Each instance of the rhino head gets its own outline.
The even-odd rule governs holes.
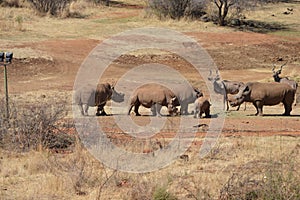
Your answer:
[[[240,87],[239,93],[234,96],[233,97],[228,99],[230,103],[231,106],[234,107],[241,105],[246,99],[249,95],[251,91],[248,85],[247,85]]]
[[[175,107],[178,105],[179,105],[179,101],[178,101],[177,97],[174,97],[170,99],[167,106],[168,111],[171,116],[177,115],[178,113],[178,108]]]
[[[112,87],[112,95],[111,99],[116,102],[119,103],[124,101],[125,94],[118,92],[113,88],[115,87]]]

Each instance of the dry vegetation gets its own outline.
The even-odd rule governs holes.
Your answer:
[[[163,169],[148,173],[132,174],[111,169],[103,165],[84,148],[76,134],[72,121],[71,100],[73,83],[76,71],[84,58],[98,42],[120,32],[134,28],[147,26],[164,27],[182,31],[198,40],[209,52],[220,67],[222,76],[231,79],[233,69],[236,73],[235,78],[245,82],[254,77],[261,81],[271,81],[269,66],[280,58],[290,61],[285,74],[299,81],[299,64],[300,2],[273,4],[269,4],[257,10],[246,13],[247,19],[263,22],[266,27],[270,24],[282,26],[286,28],[276,30],[257,27],[219,27],[213,24],[185,19],[175,21],[167,19],[160,21],[155,17],[149,16],[141,7],[145,5],[145,1],[120,1],[110,7],[95,4],[90,1],[79,0],[70,5],[68,14],[57,19],[49,15],[41,16],[27,6],[20,8],[10,7],[0,7],[0,51],[13,50],[16,68],[11,67],[9,76],[11,108],[11,115],[8,124],[4,114],[4,103],[0,101],[0,199],[6,200],[13,199],[126,199],[141,200],[164,199],[168,200],[177,199],[300,199],[300,156],[299,115],[289,118],[274,116],[259,119],[247,116],[255,111],[249,105],[246,112],[228,112],[223,134],[219,139],[217,144],[205,158],[200,159],[199,154],[200,145],[203,141],[206,128],[200,126],[197,138],[185,154]],[[128,141],[125,135],[117,131],[109,133],[112,141],[133,151],[155,150],[159,148],[155,140]],[[149,58],[140,52],[133,55],[125,55],[113,64],[113,69],[138,63],[142,63]],[[152,55],[151,59],[163,60],[166,64],[171,64],[168,55]],[[110,130],[114,130],[115,126],[111,117],[102,117],[108,122]],[[276,113],[283,108],[279,106],[265,109],[270,113]],[[199,84],[191,72],[186,72],[193,82]],[[168,137],[159,139],[165,145],[171,141]],[[267,35],[238,31],[242,30],[263,32]],[[87,45],[72,46],[71,42],[78,41]],[[293,14],[285,15],[286,8],[293,8]],[[180,59],[176,59],[179,68],[184,64]],[[208,124],[210,119],[203,119],[202,123]],[[74,49],[83,53],[74,55]],[[0,90],[2,96],[3,87],[1,79]],[[294,110],[299,113],[299,105]],[[73,69],[68,65],[77,65]],[[61,42],[57,47],[54,42]]]

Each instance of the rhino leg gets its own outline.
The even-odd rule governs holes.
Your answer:
[[[289,93],[291,94],[287,94],[283,100],[284,101],[282,101],[284,105],[285,111],[283,115],[288,116],[289,116],[291,111],[292,111],[292,106],[294,103],[295,98],[295,94],[293,93]]]
[[[152,116],[156,116],[157,114],[157,110],[156,105],[152,105],[151,108]]]
[[[162,106],[159,104],[155,104],[156,112],[158,117],[161,117],[161,113],[160,113]]]
[[[138,110],[139,110],[140,103],[134,105],[135,108],[134,109],[135,114],[136,112],[136,116],[141,116],[141,115]]]
[[[181,115],[188,115],[189,114],[188,111],[188,104],[184,103],[181,105],[181,107],[180,111]]]
[[[194,118],[197,118],[198,109],[195,108],[194,111]]]
[[[211,118],[210,111],[210,109],[209,108],[205,110],[205,118]]]
[[[199,118],[202,118],[203,113],[204,113],[202,109],[200,109],[199,116]]]
[[[285,110],[286,111],[282,114],[285,116],[290,116],[290,112],[292,111],[292,107],[291,104],[284,102],[283,102]]]
[[[82,116],[84,116],[84,112],[82,104],[78,105],[78,107],[80,111]]]
[[[88,116],[88,108],[89,108],[88,104],[82,104],[81,109],[82,107],[82,111],[80,112],[82,112],[84,116]]]
[[[130,115],[131,111],[134,106],[133,104],[131,105],[130,106],[128,110],[128,115]]]
[[[257,115],[259,116],[263,116],[263,103],[260,101],[257,101],[253,102],[253,104],[255,107],[257,111],[255,115],[257,116]]]
[[[97,109],[96,116],[106,116],[107,115],[105,111],[104,112],[104,107],[106,103],[100,105],[98,105]]]

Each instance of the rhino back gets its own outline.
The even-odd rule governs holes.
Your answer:
[[[191,103],[192,103],[197,99],[196,94],[196,93],[193,88],[188,85],[185,85],[181,86],[174,88],[174,93],[180,102]]]
[[[163,86],[156,84],[145,84],[137,89],[133,95],[132,98],[133,102],[136,98],[137,99],[144,105],[149,104],[147,105],[151,105],[155,103],[158,103],[164,106],[166,106],[168,101],[172,98],[175,97],[174,93],[169,89]]]
[[[157,88],[153,87],[151,88],[143,89],[138,92],[138,98],[141,103],[158,103],[162,105],[166,105],[166,95],[163,89],[161,88]]]

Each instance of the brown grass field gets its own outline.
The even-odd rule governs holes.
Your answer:
[[[145,173],[128,173],[108,168],[87,151],[78,140],[71,147],[64,151],[42,149],[19,152],[6,148],[0,148],[0,200],[21,199],[105,199],[135,199],[140,200],[155,199],[154,194],[161,189],[181,200],[192,199],[257,199],[252,194],[260,188],[267,194],[264,199],[279,199],[279,197],[271,198],[271,194],[281,191],[281,199],[298,199],[300,192],[300,171],[298,167],[300,159],[300,96],[297,90],[297,104],[289,117],[278,116],[283,112],[283,105],[264,107],[265,116],[261,117],[253,116],[255,109],[248,102],[246,111],[230,108],[226,115],[222,133],[213,149],[203,158],[199,158],[199,151],[207,130],[206,126],[199,127],[194,141],[185,153],[188,160],[179,157],[163,169]],[[21,106],[51,104],[55,107],[55,102],[64,101],[68,114],[64,119],[71,123],[73,118],[72,107],[73,85],[79,68],[84,60],[94,48],[104,40],[122,32],[136,28],[151,27],[166,28],[177,31],[196,40],[210,55],[218,67],[223,79],[247,82],[251,81],[272,82],[272,66],[287,63],[283,70],[282,76],[287,76],[300,82],[300,0],[287,3],[269,4],[244,13],[248,19],[263,22],[265,26],[244,30],[228,27],[220,27],[209,22],[193,21],[187,19],[176,21],[166,19],[161,21],[152,16],[148,16],[143,7],[144,1],[121,0],[125,4],[117,4],[110,7],[94,6],[79,1],[71,9],[82,12],[83,18],[57,18],[37,15],[33,10],[26,8],[12,8],[0,7],[0,51],[13,51],[14,57],[12,64],[8,66],[9,92],[10,100]],[[114,83],[129,69],[145,63],[160,63],[174,68],[186,77],[195,86],[206,89],[203,81],[184,60],[171,54],[159,51],[146,50],[139,52],[130,52],[121,56],[111,64],[102,79]],[[172,139],[179,117],[168,117],[170,124],[167,129],[149,139],[139,140],[126,135],[117,128],[112,115],[98,118],[99,123],[104,124],[108,135],[113,143],[126,150],[150,155],[159,148],[157,141],[165,148]],[[139,125],[149,123],[149,117],[131,117]],[[1,66],[0,71],[0,97],[4,97],[3,78],[3,70]],[[76,130],[72,127],[63,130],[69,134],[76,134]],[[267,29],[270,25],[279,24],[285,28]],[[293,14],[286,15],[282,14],[288,8],[293,8]],[[200,119],[200,124],[208,124],[212,119]],[[142,110],[142,114],[148,114],[148,110]],[[90,114],[95,111],[90,108]]]

